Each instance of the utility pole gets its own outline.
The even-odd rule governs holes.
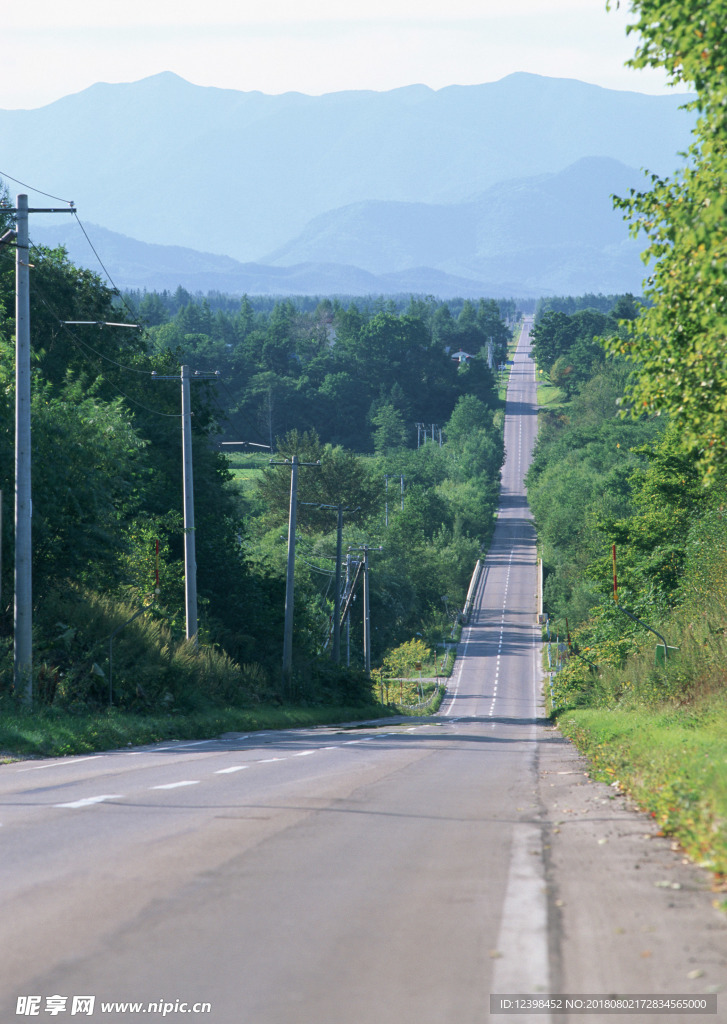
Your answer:
[[[291,460],[280,462],[270,461],[270,465],[289,465],[291,469],[291,478],[287,559],[283,654],[282,677],[284,695],[290,692],[292,676],[292,650],[294,607],[294,579],[295,559],[298,470],[300,466],[320,466],[320,461],[315,463],[300,463],[297,455],[293,455]]]
[[[348,550],[354,550],[363,551],[364,555],[363,570],[363,582],[364,604],[363,616],[364,664],[366,675],[370,677],[371,667],[371,629],[370,624],[369,569],[368,557],[369,551],[380,551],[384,549],[380,546],[374,548],[365,544],[357,548],[351,548]]]
[[[0,243],[7,243],[15,236],[16,252],[16,407],[15,430],[15,590],[14,613],[14,690],[30,706],[33,699],[32,664],[32,554],[31,429],[30,322],[30,278],[28,213],[75,213],[74,204],[58,209],[30,209],[27,194],[17,194],[16,208],[5,211],[15,214],[16,227],[6,232],[0,239]]]
[[[293,455],[292,460],[289,514],[289,524],[286,577],[283,664],[283,679],[284,687],[289,693],[292,671],[292,635],[294,612],[294,575],[296,531],[297,491],[298,468],[299,464],[297,455]]]
[[[173,375],[160,375],[152,370],[152,379],[157,380],[181,380],[183,484],[184,552],[185,560],[185,586],[186,638],[196,641],[198,630],[197,599],[195,520],[194,511],[193,462],[191,422],[190,380],[205,381],[219,379],[220,371],[205,372],[195,371],[192,375],[188,366],[183,364],[180,369],[180,377]]]
[[[32,667],[32,587],[31,424],[30,337],[28,200],[26,195],[18,195],[16,218],[17,241],[16,258],[16,370],[15,507],[15,599],[14,622],[14,678],[16,695],[22,694],[25,702],[31,705],[33,696]]]
[[[364,667],[367,676],[370,676],[371,664],[371,645],[370,622],[370,604],[369,581],[368,549],[364,546],[364,573],[363,582],[364,604],[364,656],[365,662]]]
[[[346,615],[346,664],[348,668],[350,665],[350,615]],[[346,592],[348,592],[351,566],[351,557],[350,553],[347,553],[346,560],[346,585],[345,583]]]
[[[360,511],[360,507],[353,508],[339,503],[335,505],[323,504],[317,506],[321,509],[335,509],[337,513],[337,529],[336,562],[334,592],[334,619],[333,632],[332,659],[335,664],[340,664],[340,632],[341,624],[340,620],[341,600],[342,547],[343,516],[344,512],[355,512]]]
[[[390,474],[384,474],[385,482],[385,525],[387,529],[389,524],[388,509],[388,490]]]
[[[186,639],[196,639],[198,628],[197,603],[195,523],[194,514],[193,461],[192,448],[191,417],[189,381],[189,366],[183,365],[181,371],[183,481],[184,529]]]
[[[342,546],[343,515],[344,509],[340,502],[337,507],[337,531],[335,580],[334,593],[334,628],[332,658],[334,664],[340,664],[340,614],[341,592]]]

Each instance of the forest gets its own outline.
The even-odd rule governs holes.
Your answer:
[[[447,305],[431,298],[375,299],[363,302],[230,299],[174,294],[121,295],[92,272],[71,265],[64,251],[31,249],[33,556],[33,691],[36,706],[69,709],[116,707],[139,712],[174,712],[263,701],[354,704],[371,700],[370,683],[361,670],[361,600],[354,602],[345,664],[332,666],[329,645],[337,519],[326,506],[345,505],[343,551],[367,545],[382,549],[371,557],[372,656],[377,665],[389,649],[420,635],[433,647],[450,631],[477,559],[491,532],[502,459],[502,405],[497,386],[517,312],[512,304],[485,300]],[[0,246],[0,487],[5,498],[0,629],[0,699],[13,700],[14,249]],[[194,642],[185,639],[180,366],[205,373],[191,384],[199,632]],[[300,470],[293,686],[283,694],[280,680],[290,477],[289,458],[314,465]],[[12,214],[0,213],[4,232]]]

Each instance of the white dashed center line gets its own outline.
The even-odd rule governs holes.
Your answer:
[[[177,782],[149,787],[153,790],[168,790],[183,787],[199,784],[199,780],[186,780]]]
[[[74,809],[94,805],[109,800],[123,799],[123,796],[118,794],[106,794],[82,799],[72,802],[53,805],[58,808],[67,808]]]

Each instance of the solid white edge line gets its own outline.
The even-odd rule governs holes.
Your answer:
[[[68,766],[99,758],[104,755],[99,754],[86,757],[69,760],[61,758],[45,764],[32,766],[32,767],[16,769],[17,773],[63,766]]]
[[[450,702],[448,708],[444,713],[445,717],[449,715],[453,709],[455,700],[458,694],[461,681],[462,673],[467,652],[467,647],[470,641],[472,628],[471,626],[467,628],[467,635],[465,639],[457,675],[455,686],[450,697]]]

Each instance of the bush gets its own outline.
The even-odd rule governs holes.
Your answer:
[[[34,695],[39,704],[64,708],[97,708],[109,705],[112,689],[113,703],[123,708],[138,710],[192,710],[211,705],[244,705],[268,695],[266,671],[250,664],[243,670],[224,653],[213,647],[175,638],[162,609],[153,604],[141,614],[137,614],[143,606],[117,600],[78,588],[47,596],[36,616],[34,631],[35,663]],[[12,677],[12,651],[4,653],[2,678],[8,691]]]

